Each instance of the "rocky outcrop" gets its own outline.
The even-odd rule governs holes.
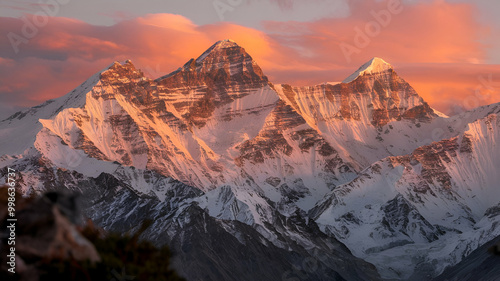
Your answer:
[[[2,274],[8,274],[6,257],[11,246],[15,248],[15,273],[11,276],[16,276],[22,280],[38,280],[38,267],[40,262],[48,263],[52,261],[71,260],[97,262],[101,259],[93,244],[80,234],[74,222],[80,218],[80,214],[77,208],[74,195],[58,192],[51,192],[38,199],[18,197],[16,201],[15,224],[15,244],[8,244],[7,237],[10,237],[7,226],[13,223],[7,221],[6,211],[1,211],[2,230],[1,255],[2,264],[1,268]],[[2,187],[0,191],[2,195],[2,209],[7,206],[7,187]]]

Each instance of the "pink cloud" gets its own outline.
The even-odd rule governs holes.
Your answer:
[[[400,2],[396,0],[382,1],[370,1],[353,1],[351,7],[352,15],[347,18],[330,18],[308,23],[296,22],[264,22],[266,29],[278,42],[294,46],[300,49],[309,50],[310,60],[326,67],[334,65],[360,64],[375,56],[379,56],[391,61],[412,62],[446,63],[465,62],[474,63],[483,61],[485,57],[484,46],[478,40],[489,32],[474,18],[475,12],[473,6],[466,4],[452,4],[441,1],[411,5],[394,5],[398,8],[389,9],[387,3]],[[342,44],[351,46],[357,51],[347,58],[341,48]],[[389,12],[396,10],[396,14]]]
[[[230,37],[247,50],[273,82],[297,85],[308,85],[329,81],[341,81],[371,57],[378,56],[393,64],[398,72],[412,84],[423,97],[440,110],[449,111],[451,103],[461,103],[461,99],[470,96],[480,82],[478,77],[491,74],[497,79],[500,75],[498,66],[475,64],[484,61],[488,48],[479,42],[489,31],[474,19],[474,8],[465,4],[454,4],[438,1],[432,3],[403,6],[400,13],[391,15],[391,19],[370,42],[347,60],[339,46],[342,42],[354,45],[355,28],[365,29],[367,23],[374,20],[373,12],[378,13],[388,8],[386,2],[369,1],[353,1],[351,8],[352,14],[349,18],[339,19],[328,18],[312,22],[265,22],[263,31],[226,22],[199,26],[182,16],[169,14],[156,14],[119,22],[112,26],[94,26],[77,20],[65,18],[50,18],[47,24],[26,44],[19,44],[20,52],[16,55],[6,36],[0,36],[0,94],[5,102],[17,105],[31,106],[67,93],[93,74],[116,60],[130,59],[154,79],[176,69],[191,58],[196,57],[216,41]],[[0,34],[20,33],[24,23],[20,19],[0,18]],[[479,100],[479,105],[498,101],[498,94],[489,88],[490,96]]]
[[[500,102],[500,67],[497,65],[479,64],[406,64],[396,69],[400,75],[406,79],[417,91],[427,101],[434,107],[450,115],[458,113],[461,110],[468,110],[482,105]]]

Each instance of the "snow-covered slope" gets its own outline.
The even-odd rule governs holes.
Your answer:
[[[439,276],[432,280],[437,281],[448,281],[452,280],[469,281],[486,281],[497,280],[500,275],[500,268],[498,265],[500,258],[499,253],[491,250],[497,248],[500,237],[496,237],[489,242],[478,248],[466,257],[459,263],[452,267],[448,268]]]
[[[32,146],[34,142],[36,134],[41,130],[42,125],[37,121],[42,118],[52,118],[65,108],[78,108],[84,106],[86,93],[90,91],[99,80],[100,72],[90,78],[68,94],[62,97],[53,100],[49,100],[37,106],[16,113],[4,120],[0,121],[0,155],[14,155],[23,153],[28,148]]]
[[[338,187],[312,210],[311,215],[324,230],[346,244],[355,255],[373,263],[378,267],[383,277],[402,279],[411,278],[417,279],[437,275],[447,266],[457,263],[472,250],[500,234],[497,225],[500,219],[491,213],[500,203],[499,175],[497,168],[500,163],[500,151],[497,146],[500,139],[500,108],[498,108],[485,117],[469,124],[466,130],[456,137],[440,141],[416,149],[412,154],[387,158],[377,162],[361,172],[360,176],[348,184]],[[419,267],[426,263],[425,271]]]

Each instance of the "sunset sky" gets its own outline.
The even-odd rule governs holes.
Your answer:
[[[106,1],[46,0],[1,0],[0,6],[0,119],[21,108],[37,105],[46,100],[62,96],[114,61],[130,60],[153,79],[179,68],[191,58],[199,55],[216,41],[228,38],[233,39],[253,57],[273,83],[288,83],[294,85],[311,85],[323,82],[342,81],[364,63],[373,57],[380,57],[392,64],[397,72],[410,83],[431,106],[450,115],[466,109],[500,101],[500,20],[497,15],[500,10],[500,1],[444,0],[417,1],[338,0],[178,0],[149,1],[115,0]]]

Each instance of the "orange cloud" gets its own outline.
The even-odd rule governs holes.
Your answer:
[[[64,95],[93,74],[116,60],[130,59],[149,76],[156,78],[180,67],[192,57],[196,57],[216,41],[228,38],[235,40],[254,58],[273,82],[300,85],[309,85],[329,81],[341,81],[371,57],[378,56],[393,64],[402,77],[406,78],[430,104],[440,110],[450,113],[452,103],[464,106],[463,100],[471,95],[481,83],[479,76],[500,78],[498,66],[479,65],[471,64],[484,62],[488,49],[479,42],[489,31],[475,20],[473,7],[466,4],[453,4],[442,1],[401,6],[401,13],[392,14],[386,25],[374,36],[369,36],[369,43],[362,47],[355,45],[356,30],[364,30],[369,22],[377,21],[374,14],[382,15],[388,8],[386,1],[352,1],[351,8],[352,15],[347,18],[328,18],[310,22],[264,22],[262,31],[226,22],[201,26],[180,15],[164,14],[155,14],[120,22],[112,26],[94,26],[77,20],[64,18],[50,18],[47,24],[26,44],[19,44],[20,52],[16,55],[6,36],[0,36],[0,94],[4,102],[18,105],[33,106],[47,99]],[[20,34],[24,23],[20,19],[0,18],[0,34],[16,33]],[[469,102],[469,105],[480,105],[498,101],[498,93],[490,87],[488,97]],[[340,46],[343,42],[359,48],[359,53],[353,53],[348,62]]]
[[[460,64],[407,64],[395,69],[399,74],[407,80],[426,101],[437,109],[442,111],[447,114],[451,115],[483,105],[500,102],[500,68],[498,65],[476,64]]]
[[[354,1],[351,7],[352,15],[347,18],[338,18],[324,19],[314,22],[305,23],[299,22],[265,22],[265,26],[269,33],[273,34],[278,42],[293,46],[299,49],[308,50],[302,57],[308,57],[317,64],[325,67],[353,65],[362,64],[374,56],[382,57],[389,61],[402,62],[454,63],[459,62],[475,63],[483,61],[485,56],[484,47],[478,40],[489,32],[475,18],[475,11],[472,5],[466,4],[453,4],[442,1],[409,5],[400,4],[397,9],[389,8],[387,3],[400,2],[396,0],[382,1],[371,1]],[[340,46],[352,46],[355,52],[347,56]],[[397,13],[391,13],[394,9]]]
[[[20,52],[15,54],[6,36],[0,38],[0,56],[17,62],[10,69],[4,68],[0,69],[0,84],[10,85],[2,94],[11,97],[12,102],[17,98],[17,104],[31,106],[50,98],[58,97],[70,91],[94,73],[116,60],[132,59],[134,63],[153,79],[166,74],[180,67],[191,58],[199,55],[216,41],[227,38],[234,39],[254,57],[264,69],[291,68],[289,57],[293,57],[287,47],[278,44],[263,32],[253,29],[229,23],[198,26],[182,16],[167,14],[156,14],[121,22],[110,27],[94,26],[82,22],[64,18],[51,18],[48,24],[39,30],[38,34],[27,42],[19,45]],[[21,36],[24,22],[20,19],[0,18],[0,33],[15,32]],[[305,63],[292,67],[306,70],[312,67]]]

